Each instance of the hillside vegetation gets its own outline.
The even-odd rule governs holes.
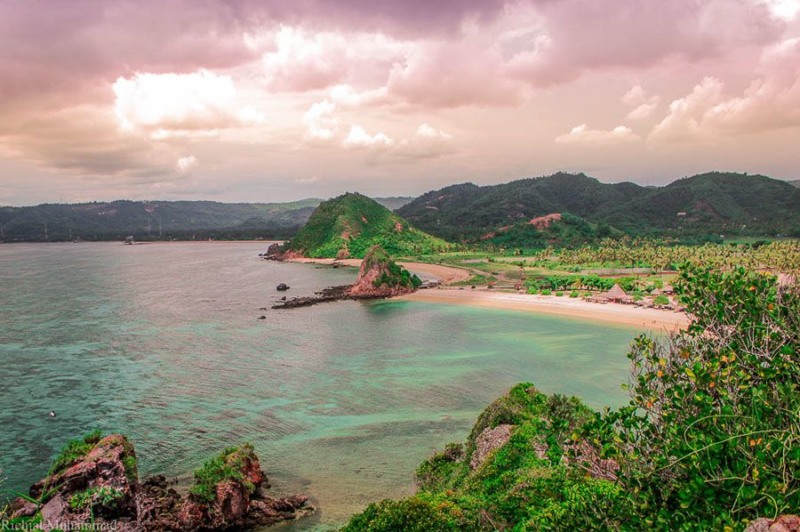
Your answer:
[[[547,216],[520,221],[512,225],[498,228],[480,237],[477,243],[480,247],[494,249],[543,249],[549,246],[558,248],[578,246],[588,244],[596,244],[607,238],[614,238],[623,236],[622,232],[602,222],[598,224],[591,223],[582,218],[568,214],[555,213]]]
[[[352,518],[345,531],[540,530],[742,530],[756,519],[764,518],[754,530],[767,530],[777,515],[797,513],[800,508],[800,320],[800,291],[798,287],[778,288],[776,278],[740,269],[725,274],[698,268],[685,270],[677,287],[694,320],[688,330],[663,339],[639,336],[631,346],[630,404],[615,411],[593,412],[575,398],[542,394],[531,383],[522,383],[481,413],[465,444],[451,444],[421,464],[417,471],[418,492],[409,498],[377,502]]]
[[[378,244],[392,256],[441,252],[449,249],[449,244],[414,228],[407,222],[370,198],[357,193],[348,193],[321,203],[313,213],[306,224],[285,246],[285,250],[303,254],[304,256],[317,258],[354,257],[363,258],[369,249]]]
[[[742,234],[753,235],[800,234],[800,190],[786,182],[758,175],[722,173],[707,173],[679,180],[663,187],[643,187],[633,183],[604,184],[583,174],[558,173],[551,176],[519,180],[504,184],[480,187],[470,183],[451,186],[425,194],[396,211],[416,226],[435,235],[455,241],[476,241],[483,235],[498,228],[552,213],[567,213],[597,224],[601,223],[633,235],[665,235]]]

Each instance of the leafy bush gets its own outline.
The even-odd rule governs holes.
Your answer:
[[[385,500],[375,504],[371,504],[361,513],[353,517],[347,526],[342,529],[343,532],[367,531],[372,532],[432,532],[459,531],[472,528],[464,522],[461,510],[453,502],[432,499],[423,495],[410,497],[399,501]]]
[[[80,510],[95,505],[109,508],[113,508],[123,496],[123,492],[115,488],[108,486],[97,486],[74,494],[69,500],[69,505],[72,510]]]
[[[654,298],[653,303],[654,305],[659,306],[669,305],[670,301],[668,297],[664,295],[659,295]]]
[[[577,298],[581,295],[580,294],[577,290],[574,290],[570,292],[569,297],[572,298]]]
[[[630,406],[608,414],[589,430],[605,434],[605,452],[616,457],[624,467],[623,481],[631,493],[642,527],[719,529],[739,526],[750,519],[793,511],[800,507],[800,336],[800,294],[795,290],[779,292],[772,277],[737,269],[727,274],[691,267],[682,273],[677,289],[694,320],[688,330],[662,342],[645,336],[637,337],[629,356],[633,365]]]

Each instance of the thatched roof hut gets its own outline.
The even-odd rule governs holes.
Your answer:
[[[662,295],[662,291],[660,289],[656,288],[650,292],[651,297],[652,296],[655,296]]]
[[[614,284],[614,286],[605,294],[605,298],[610,301],[625,302],[631,301],[633,299],[626,294],[619,284]]]
[[[777,286],[780,288],[787,288],[796,285],[797,281],[796,277],[790,274],[784,273],[780,273],[777,278]]]
[[[671,284],[667,283],[664,283],[661,290],[665,294],[669,294],[674,293],[674,288]]]

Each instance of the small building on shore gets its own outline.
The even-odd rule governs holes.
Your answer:
[[[624,291],[619,284],[615,284],[604,296],[607,301],[621,303],[631,303],[634,299]]]

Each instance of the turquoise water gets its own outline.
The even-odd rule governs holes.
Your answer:
[[[40,478],[65,440],[96,429],[127,434],[135,444],[142,474],[162,473],[185,478],[208,457],[234,442],[252,441],[275,490],[310,494],[319,511],[296,529],[339,523],[371,501],[408,494],[413,490],[413,471],[422,459],[449,441],[463,441],[479,411],[513,384],[529,379],[544,391],[578,395],[594,407],[620,405],[626,398],[620,387],[629,372],[625,351],[636,330],[549,316],[406,301],[342,302],[294,310],[258,310],[276,300],[275,284],[287,282],[291,296],[306,295],[324,287],[353,281],[355,270],[263,262],[257,256],[265,244],[185,243],[126,246],[115,243],[0,245],[0,467],[6,480],[0,487],[5,496]]]

